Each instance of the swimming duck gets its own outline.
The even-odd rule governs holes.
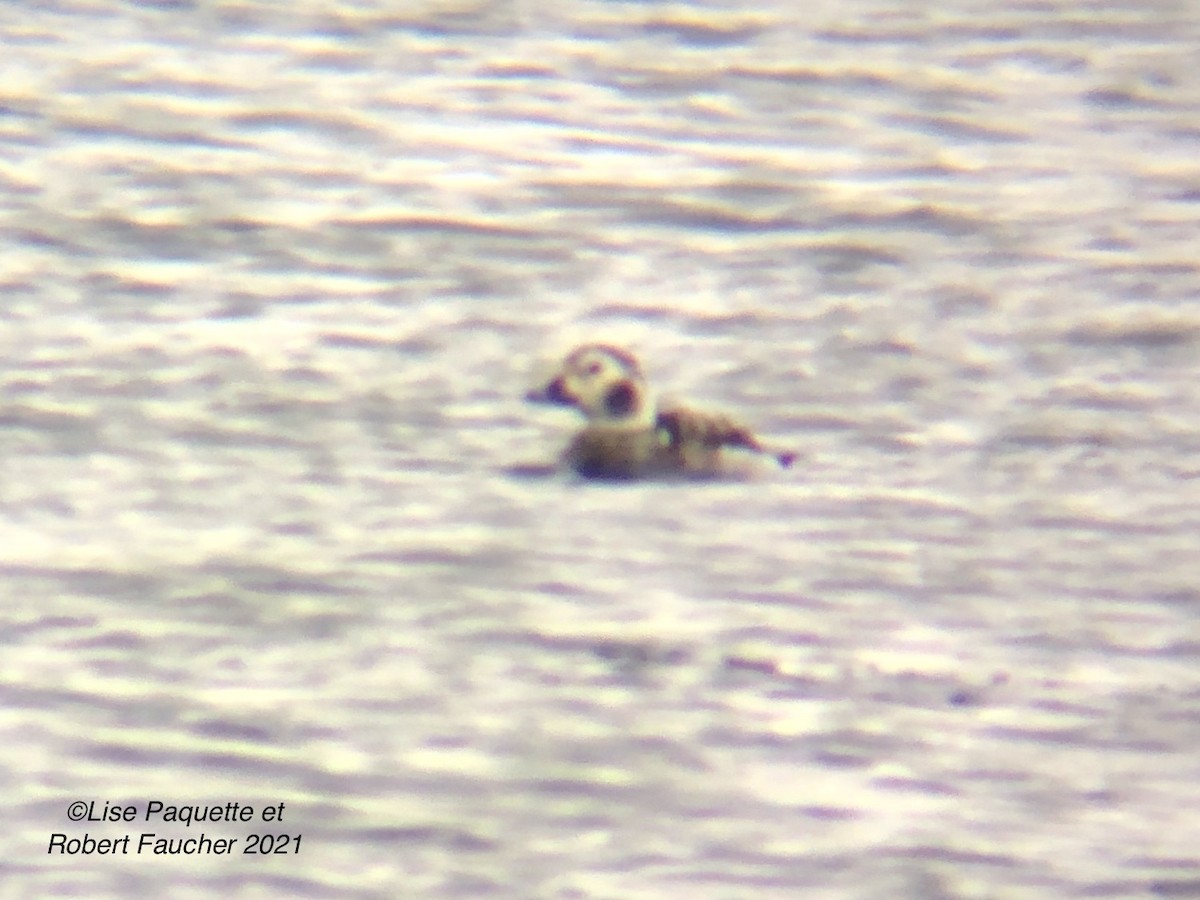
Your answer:
[[[569,353],[547,383],[525,396],[530,401],[572,406],[582,413],[588,424],[566,447],[564,463],[583,477],[613,479],[672,476],[715,477],[729,472],[721,450],[733,447],[773,457],[782,468],[792,465],[794,453],[775,453],[764,448],[749,430],[726,416],[673,406],[661,408],[655,402],[638,359],[622,348],[600,343],[581,345]]]

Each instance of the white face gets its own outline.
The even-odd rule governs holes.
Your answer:
[[[566,358],[558,374],[545,389],[540,399],[574,406],[581,410],[589,419],[616,422],[638,421],[645,412],[645,385],[638,363],[631,355],[621,349],[602,345],[585,345],[574,350]]]

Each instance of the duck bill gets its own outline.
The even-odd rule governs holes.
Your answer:
[[[556,378],[541,389],[531,390],[524,396],[528,402],[570,406],[575,404],[574,399],[566,392],[561,378]]]

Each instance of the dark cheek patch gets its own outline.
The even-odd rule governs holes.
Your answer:
[[[637,404],[637,392],[633,385],[626,381],[621,381],[609,390],[605,398],[605,408],[612,417],[624,417],[633,412]]]

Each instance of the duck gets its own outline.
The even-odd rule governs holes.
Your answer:
[[[561,459],[567,468],[586,478],[616,480],[671,477],[716,478],[735,472],[723,450],[736,449],[770,457],[782,468],[791,467],[796,454],[769,450],[745,426],[725,415],[679,406],[657,404],[639,360],[625,348],[603,343],[588,343],[578,346],[565,356],[548,380],[526,394],[527,401],[571,407],[583,414],[587,424],[568,445]]]

